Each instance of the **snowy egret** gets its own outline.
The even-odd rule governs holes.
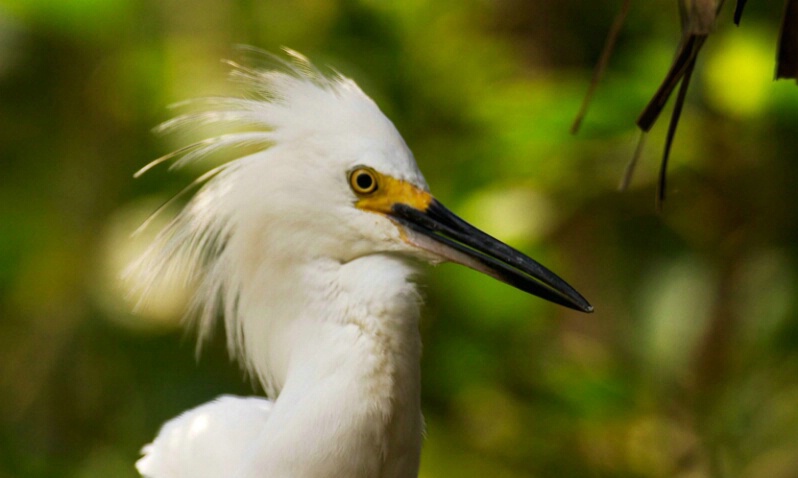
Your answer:
[[[401,135],[373,102],[353,81],[337,74],[323,74],[302,56],[289,50],[290,60],[278,60],[276,68],[263,71],[234,65],[234,76],[248,86],[247,98],[210,98],[205,109],[170,120],[164,128],[203,125],[245,128],[190,145],[152,164],[179,157],[177,166],[241,146],[255,152],[227,162],[199,178],[202,187],[158,237],[135,268],[147,284],[186,265],[195,286],[193,308],[201,341],[210,332],[217,316],[223,316],[229,349],[263,387],[269,399],[226,396],[188,411],[166,423],[136,465],[140,473],[151,478],[358,477],[415,477],[418,472],[423,426],[420,404],[419,298],[412,280],[416,261],[460,263],[544,299],[585,312],[593,311],[587,301],[567,283],[533,260],[456,217],[429,193],[428,187]]]

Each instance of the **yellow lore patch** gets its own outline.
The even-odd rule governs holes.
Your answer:
[[[399,204],[404,204],[421,211],[426,211],[433,199],[432,195],[407,182],[390,177],[369,169],[369,171],[376,181],[376,187],[370,192],[366,194],[362,194],[360,199],[355,204],[359,209],[386,214],[391,213],[394,205]]]

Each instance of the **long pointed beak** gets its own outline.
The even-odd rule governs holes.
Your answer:
[[[515,249],[485,233],[458,217],[435,199],[431,200],[423,210],[401,202],[392,203],[388,215],[411,231],[407,239],[415,245],[452,261],[457,262],[489,275],[514,287],[555,303],[580,311],[590,313],[594,309],[584,297],[571,286],[555,274],[537,262]]]

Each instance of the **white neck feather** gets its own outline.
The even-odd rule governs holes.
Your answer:
[[[319,259],[289,270],[278,267],[259,267],[260,274],[269,275],[244,283],[269,284],[265,289],[240,291],[239,318],[247,362],[276,401],[267,428],[263,433],[255,466],[260,476],[282,476],[282,472],[292,469],[292,459],[319,470],[335,469],[340,476],[416,477],[421,446],[420,377],[419,367],[421,344],[418,330],[419,300],[414,285],[409,280],[414,270],[401,259],[386,255],[370,255],[345,263]]]

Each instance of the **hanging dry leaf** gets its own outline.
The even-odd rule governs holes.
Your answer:
[[[693,72],[698,55],[709,35],[713,33],[724,0],[677,0],[681,19],[682,35],[673,60],[663,80],[635,122],[641,130],[641,136],[636,150],[624,173],[620,188],[625,189],[628,185],[641,152],[645,136],[652,128],[663,111],[674,90],[679,86],[665,142],[659,176],[656,208],[660,209],[666,196],[667,172],[669,157]],[[798,80],[798,0],[786,0],[786,4],[781,29],[776,72],[776,78],[792,78]],[[603,74],[616,41],[629,11],[631,0],[625,0],[612,25],[600,58],[597,64],[588,90],[570,131],[576,133],[585,115],[596,88]],[[747,0],[736,0],[734,22],[739,25]]]

